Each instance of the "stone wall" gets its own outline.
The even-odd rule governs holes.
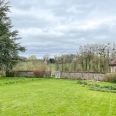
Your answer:
[[[14,72],[10,72],[5,75],[8,77],[37,77],[39,76],[35,75],[33,71],[12,71]],[[51,76],[51,72],[49,71],[45,71],[42,77],[50,77]]]
[[[60,78],[73,79],[79,79],[90,80],[101,81],[105,81],[106,79],[106,74],[100,73],[96,73],[88,72],[90,73],[84,72],[61,72]]]
[[[33,71],[16,71],[15,74],[15,76],[20,77],[34,77],[34,75]]]

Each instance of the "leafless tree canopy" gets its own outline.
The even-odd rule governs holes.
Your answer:
[[[110,61],[114,60],[116,57],[116,46],[115,44],[111,44],[110,43],[106,44],[89,44],[82,46],[80,46],[78,51],[77,54],[65,54],[61,56],[55,56],[56,68],[56,70],[69,71],[78,71],[95,72],[109,72],[110,68],[109,70],[109,65]]]

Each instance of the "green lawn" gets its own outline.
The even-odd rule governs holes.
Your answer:
[[[116,116],[116,93],[112,93],[95,91],[90,90],[86,87],[80,84],[79,83],[78,85],[76,80],[53,79],[49,79],[29,78],[0,78],[0,116]],[[110,83],[106,83],[104,84],[108,84]]]

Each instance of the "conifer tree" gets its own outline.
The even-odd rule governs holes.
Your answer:
[[[10,17],[8,17],[8,12],[9,14],[10,10],[9,2],[4,0],[0,0],[0,70],[3,70],[7,72],[11,70],[14,64],[15,65],[17,62],[19,57],[18,53],[19,55],[19,52],[23,52],[25,51],[25,47],[23,47],[19,44],[21,43],[17,43],[17,40],[21,39],[18,34],[18,31],[16,30],[12,31],[12,27],[14,26],[12,26]]]

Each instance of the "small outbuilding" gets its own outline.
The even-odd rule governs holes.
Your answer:
[[[109,64],[111,71],[111,73],[116,73],[116,59],[114,60]]]

